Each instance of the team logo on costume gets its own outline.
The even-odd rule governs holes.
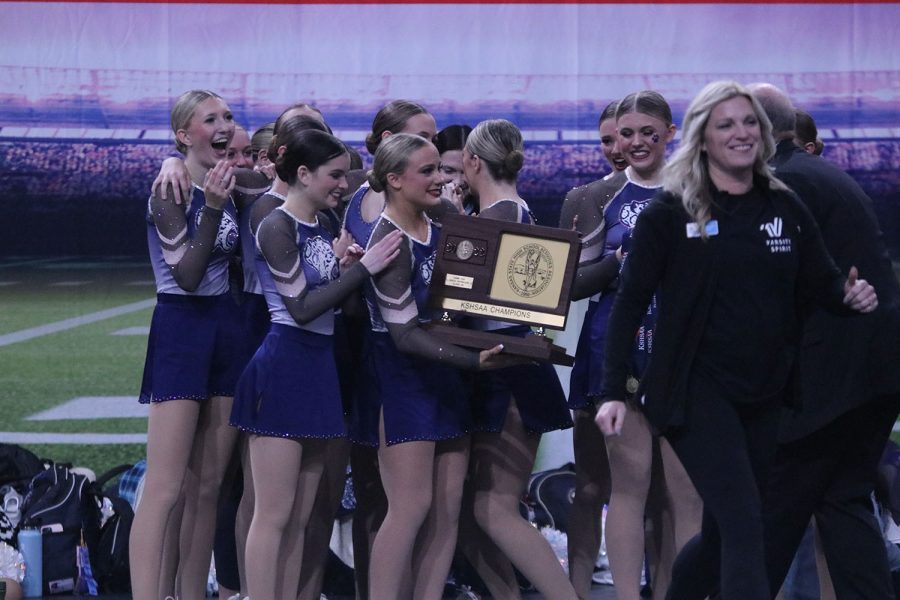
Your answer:
[[[633,229],[639,215],[649,203],[649,200],[642,200],[638,201],[633,201],[622,205],[619,216],[620,222],[629,229]]]
[[[782,237],[783,227],[783,221],[781,217],[775,217],[772,222],[760,224],[759,230],[765,232],[767,236],[766,243],[771,253],[790,253],[792,250],[792,242],[790,238],[786,237]]]
[[[553,259],[549,251],[543,246],[537,243],[528,243],[514,252],[508,264],[507,271],[507,279],[512,290],[521,297],[528,298],[538,295],[544,290],[552,278],[553,274]]]
[[[432,252],[430,256],[420,264],[420,273],[422,280],[426,286],[430,285],[431,280],[434,268],[436,253]]]
[[[217,232],[215,246],[215,250],[225,253],[231,253],[236,247],[239,235],[238,225],[232,216],[227,211],[223,213]],[[195,218],[195,225],[199,227],[203,215],[203,211],[197,211]]]
[[[304,246],[303,259],[306,264],[316,270],[320,279],[324,281],[336,279],[339,277],[339,263],[330,243],[321,237],[317,236],[308,240]]]

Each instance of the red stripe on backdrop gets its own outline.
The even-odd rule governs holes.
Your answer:
[[[484,4],[489,5],[544,5],[567,4],[571,5],[638,4],[788,4],[895,4],[897,0],[857,0],[850,2],[843,0],[711,0],[632,0],[625,2],[618,0],[458,0],[394,0],[385,2],[384,0],[358,0],[354,1],[334,0],[217,0],[213,2],[198,0],[134,0],[126,3],[119,0],[100,0],[101,3],[172,4],[234,4],[257,5],[369,5],[373,4],[420,5]],[[59,0],[19,0],[25,3],[57,3]],[[89,3],[89,0],[69,0],[65,3]]]

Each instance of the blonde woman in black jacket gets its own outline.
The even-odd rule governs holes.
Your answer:
[[[683,143],[664,171],[664,190],[639,216],[609,323],[600,407],[596,421],[606,436],[620,432],[625,415],[625,383],[634,334],[654,292],[660,297],[654,351],[636,396],[652,426],[668,439],[694,483],[705,505],[702,532],[679,553],[667,597],[682,600],[706,598],[719,583],[723,599],[763,600],[770,598],[763,555],[763,533],[759,486],[775,448],[779,414],[799,335],[798,301],[813,297],[837,312],[870,312],[878,306],[874,289],[852,271],[846,278],[827,254],[812,216],[787,187],[772,175],[766,163],[774,149],[770,124],[760,105],[745,88],[733,82],[714,82],[702,90],[685,112]]]

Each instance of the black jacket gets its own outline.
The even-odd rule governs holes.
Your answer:
[[[879,308],[874,313],[846,318],[836,316],[814,304],[805,306],[803,336],[795,389],[800,410],[789,413],[783,422],[781,441],[792,441],[816,431],[844,413],[863,404],[878,395],[900,391],[900,291],[870,199],[851,177],[826,160],[803,151],[788,139],[779,143],[772,164],[778,177],[795,191],[816,219],[827,249],[843,272],[856,265],[860,276],[874,286],[879,299]]]
[[[682,423],[694,359],[701,342],[721,269],[740,269],[741,265],[720,264],[719,244],[728,242],[728,235],[712,236],[707,240],[686,235],[689,218],[677,196],[664,192],[659,194],[641,214],[634,229],[631,252],[625,262],[609,322],[606,344],[601,400],[624,399],[630,355],[635,333],[653,294],[659,289],[658,314],[653,351],[637,395],[650,422],[659,432]],[[764,193],[770,214],[783,218],[783,235],[790,239],[798,254],[795,287],[800,296],[817,297],[836,310],[843,310],[843,277],[826,252],[813,218],[799,200],[789,192],[769,190],[764,180],[755,183]],[[786,384],[800,335],[798,319],[789,319],[782,348],[754,348],[754,352],[780,352],[784,363],[778,367],[779,386]],[[791,304],[787,313],[795,314],[796,297],[772,299]],[[714,205],[712,215],[715,220],[722,217]]]

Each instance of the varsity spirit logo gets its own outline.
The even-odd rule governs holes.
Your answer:
[[[790,238],[786,237],[782,237],[783,227],[783,220],[779,217],[775,217],[772,222],[760,224],[759,229],[767,234],[766,244],[771,253],[790,253],[792,250],[792,243]]]
[[[521,297],[528,298],[538,295],[547,287],[553,276],[553,260],[549,251],[542,245],[535,243],[528,243],[517,250],[512,256],[508,264],[507,273],[508,282],[512,290]]]

